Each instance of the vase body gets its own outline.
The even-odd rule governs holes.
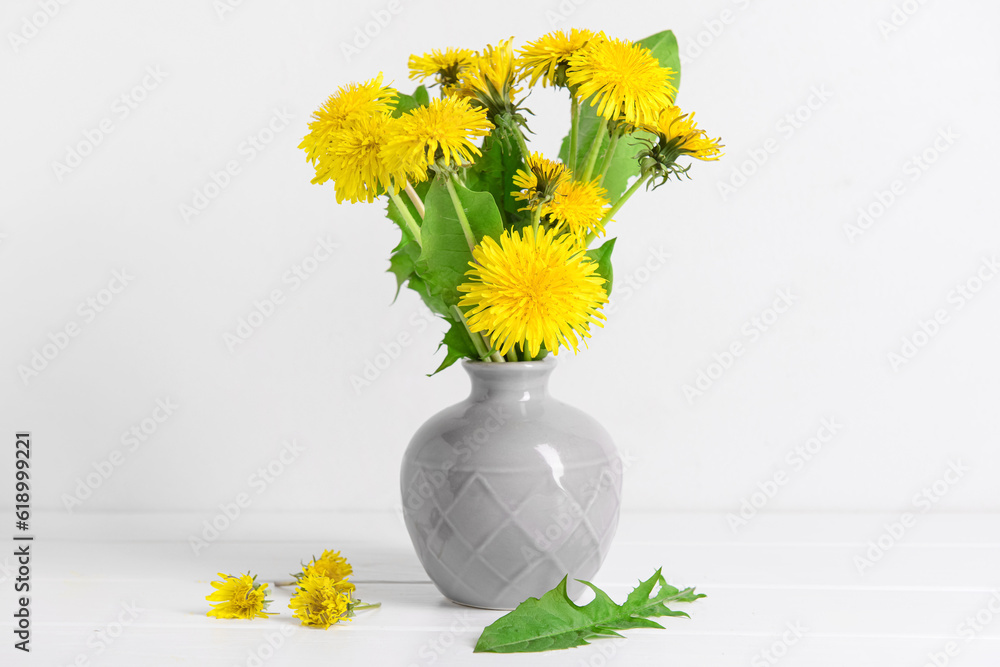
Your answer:
[[[574,579],[590,580],[604,561],[619,521],[622,464],[609,434],[589,415],[548,396],[547,383],[556,362],[550,357],[541,361],[501,363],[463,362],[473,382],[470,397],[430,418],[414,435],[405,453],[401,473],[402,508],[406,526],[423,567],[444,596],[459,604],[494,609],[511,609],[527,598],[541,596],[568,574],[570,595],[578,595],[582,588]]]

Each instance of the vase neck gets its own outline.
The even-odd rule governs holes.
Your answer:
[[[502,400],[507,401],[531,401],[545,398],[548,394],[548,383],[549,377],[556,364],[555,359],[550,356],[542,360],[529,362],[464,362],[464,367],[470,377],[472,384],[470,399],[474,401]]]

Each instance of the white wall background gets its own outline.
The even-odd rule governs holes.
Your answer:
[[[476,48],[514,34],[522,43],[557,27],[586,27],[633,39],[671,27],[686,54],[679,103],[728,146],[722,162],[694,164],[691,180],[633,199],[617,220],[615,315],[579,357],[563,357],[552,390],[602,420],[632,462],[626,476],[627,507],[731,511],[779,470],[789,475],[766,509],[912,511],[913,497],[958,461],[970,468],[934,507],[955,511],[1000,510],[998,429],[1000,276],[959,307],[955,287],[975,278],[984,258],[1000,257],[996,176],[1000,6],[991,2],[727,0],[671,2],[552,1],[493,3],[399,0],[400,11],[351,59],[342,50],[388,1],[344,3],[245,1],[219,17],[221,1],[67,3],[50,19],[33,18],[45,3],[18,1],[3,4],[0,242],[0,438],[11,441],[16,428],[34,432],[35,508],[61,509],[85,478],[119,449],[121,464],[75,510],[195,510],[207,513],[247,491],[256,509],[390,508],[398,504],[398,462],[411,434],[431,413],[463,397],[468,381],[459,367],[432,379],[440,324],[425,324],[418,299],[405,292],[392,307],[393,277],[383,271],[398,234],[378,206],[337,206],[331,188],[310,185],[311,170],[297,146],[312,110],[340,85],[381,72],[406,91],[408,54],[452,45]],[[553,153],[568,121],[563,97],[539,92],[531,97],[538,147]],[[276,288],[287,298],[247,342],[230,352],[222,337]],[[682,389],[736,340],[747,349],[703,395],[690,402]],[[231,160],[241,170],[202,213],[185,222],[178,211]],[[908,363],[894,370],[887,356],[939,309],[948,319]],[[18,369],[70,322],[81,330],[38,375],[23,381]],[[350,380],[402,333],[412,340],[370,386],[356,392]],[[296,290],[282,278],[327,236],[340,247]],[[781,289],[794,294],[795,304],[755,341],[743,333],[744,323],[766,310]],[[180,407],[132,451],[120,438],[166,398]],[[825,417],[844,425],[811,461],[799,468],[785,456],[816,433]],[[249,478],[293,438],[306,450],[265,488]],[[898,179],[897,196],[868,230],[851,241],[843,229]],[[61,180],[53,168],[107,117],[114,129]],[[78,307],[124,269],[135,278],[91,320]],[[125,118],[118,99],[141,83],[148,67],[167,75]],[[291,122],[251,159],[243,142],[267,128],[276,110],[290,114]],[[774,150],[734,193],[723,196],[719,187],[766,145]],[[5,446],[1,506],[12,506],[10,450]],[[662,269],[643,269],[656,250],[671,255]],[[925,152],[934,163],[914,172],[912,158]],[[790,132],[784,118],[797,112],[803,120]],[[625,275],[640,289],[623,289]]]

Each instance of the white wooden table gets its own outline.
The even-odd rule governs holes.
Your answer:
[[[692,619],[661,619],[666,630],[631,630],[624,640],[600,640],[587,647],[541,654],[472,654],[472,648],[482,628],[503,613],[459,607],[443,599],[421,571],[398,514],[376,513],[282,515],[247,513],[198,556],[193,553],[186,537],[199,529],[204,516],[184,514],[43,514],[35,516],[32,573],[32,651],[29,656],[12,648],[13,548],[0,561],[4,604],[2,665],[108,665],[136,667],[167,665],[370,665],[374,666],[445,665],[675,665],[687,667],[742,666],[913,666],[997,667],[1000,663],[1000,515],[925,513],[863,574],[855,562],[898,516],[870,514],[762,514],[735,535],[721,514],[631,513],[624,515],[614,548],[595,581],[620,602],[636,581],[662,565],[668,581],[677,586],[695,585],[709,597],[683,607]],[[265,621],[222,621],[207,617],[209,584],[217,572],[255,571],[264,580],[286,579],[300,561],[327,548],[340,549],[354,565],[359,597],[384,606],[326,631],[300,627],[287,608],[290,590],[282,587],[272,595],[278,616]]]

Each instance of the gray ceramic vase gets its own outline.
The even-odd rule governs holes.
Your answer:
[[[610,435],[590,416],[547,395],[547,382],[556,362],[551,356],[541,361],[502,363],[463,362],[473,384],[470,397],[430,418],[414,435],[403,458],[401,477],[402,503],[406,526],[423,567],[444,596],[459,604],[492,609],[511,609],[527,598],[540,596],[569,574],[571,595],[578,595],[582,588],[574,579],[590,580],[600,567],[610,547],[619,519],[622,466]]]

